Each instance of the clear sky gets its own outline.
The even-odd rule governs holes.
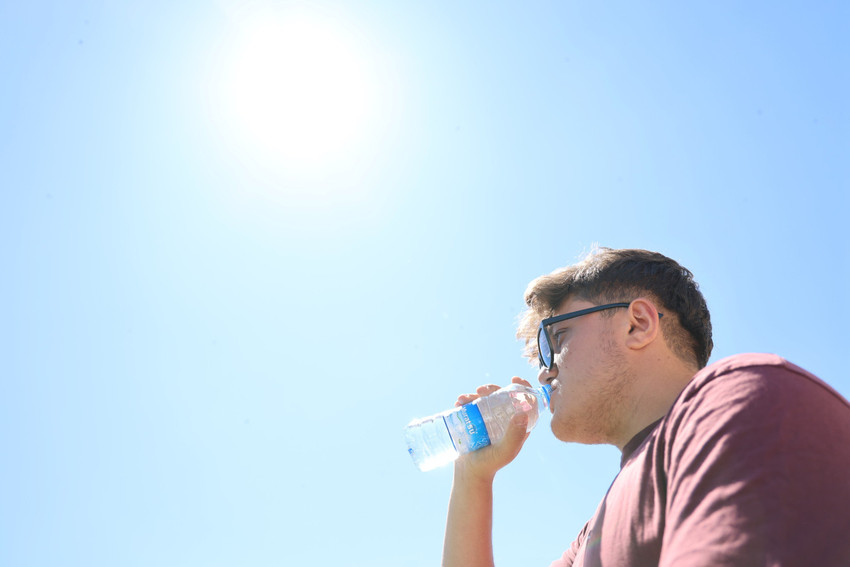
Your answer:
[[[513,334],[528,281],[577,260],[594,245],[649,248],[676,258],[695,273],[712,311],[716,344],[712,360],[747,351],[775,352],[814,372],[850,397],[846,360],[850,311],[850,197],[850,11],[844,2],[306,2],[236,1],[121,2],[0,1],[0,260],[0,564],[14,566],[438,565],[452,471],[417,472],[405,451],[402,429],[409,420],[449,408],[457,395],[483,383],[536,378]],[[500,565],[544,565],[561,554],[589,518],[619,467],[616,448],[559,444],[543,422],[515,463],[497,477],[495,548]]]

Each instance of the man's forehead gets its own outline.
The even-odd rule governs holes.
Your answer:
[[[552,316],[557,316],[595,306],[595,304],[585,299],[574,297],[567,297],[557,307]]]

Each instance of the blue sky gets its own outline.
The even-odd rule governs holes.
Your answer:
[[[849,9],[841,2],[655,3],[526,2],[518,3],[287,2],[222,0],[218,2],[5,2],[0,5],[0,251],[3,263],[0,340],[0,564],[19,565],[431,565],[439,563],[451,470],[418,473],[406,454],[401,430],[409,420],[448,408],[459,393],[518,375],[533,380],[537,372],[523,360],[513,330],[528,280],[578,259],[594,245],[651,248],[677,259],[696,273],[713,315],[716,359],[739,352],[772,351],[804,366],[850,397],[846,363],[850,242],[847,232],[850,142]],[[547,564],[567,547],[600,500],[619,466],[617,449],[560,444],[542,424],[517,460],[497,478],[495,549],[500,565]]]

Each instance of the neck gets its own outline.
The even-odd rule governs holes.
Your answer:
[[[625,445],[639,432],[665,415],[669,410],[679,395],[697,371],[697,367],[687,364],[671,354],[664,360],[655,360],[653,364],[638,368],[628,398],[632,401],[624,409],[621,426],[614,444],[622,451]]]

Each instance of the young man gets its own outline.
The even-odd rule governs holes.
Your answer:
[[[706,367],[712,347],[710,314],[691,272],[661,254],[646,251],[601,249],[580,263],[534,280],[525,293],[527,309],[517,334],[527,342],[526,354],[540,362],[539,382],[551,385],[552,432],[562,442],[609,443],[622,450],[621,469],[598,509],[569,548],[551,566],[736,565],[850,565],[850,403],[816,377],[777,356],[752,354],[730,357]],[[492,482],[497,471],[515,459],[527,437],[527,420],[517,416],[502,441],[457,460],[450,502],[444,551],[444,566],[492,566]],[[490,384],[457,399],[458,406],[494,392],[498,386]]]

